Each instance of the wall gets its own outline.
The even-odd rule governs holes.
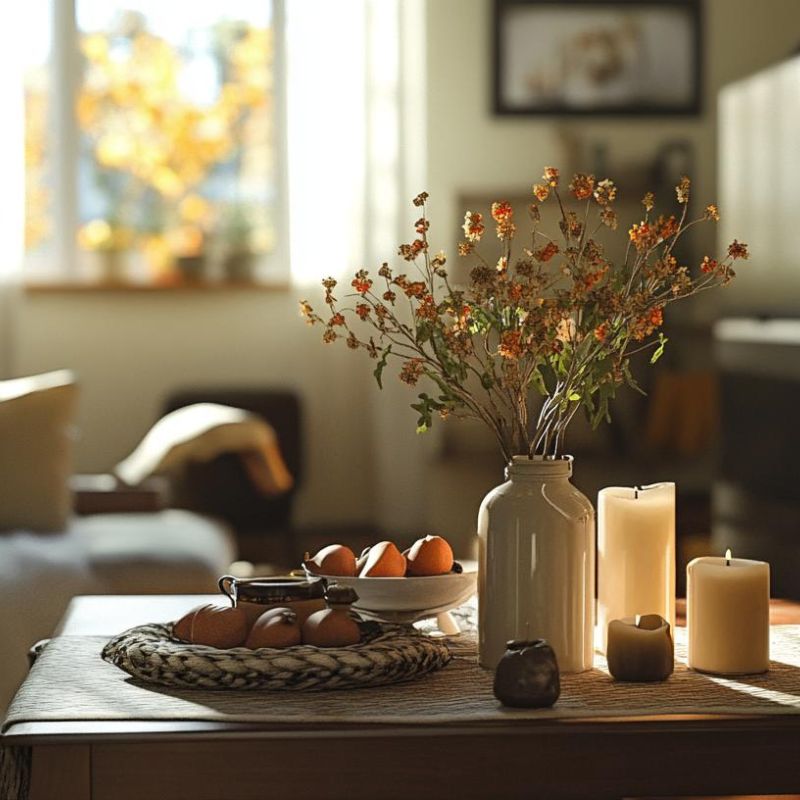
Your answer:
[[[782,59],[800,45],[800,4],[795,0],[706,0],[704,7],[704,57],[705,77],[704,110],[700,117],[599,119],[587,118],[568,119],[493,117],[489,110],[491,69],[488,55],[493,3],[489,0],[431,0],[428,4],[428,107],[429,188],[433,218],[447,245],[455,241],[464,210],[457,207],[458,195],[483,190],[520,193],[539,178],[544,164],[566,165],[568,139],[606,142],[611,166],[648,160],[664,140],[686,138],[694,144],[696,164],[694,179],[696,196],[706,203],[716,198],[716,95],[721,86]]]
[[[274,385],[299,389],[307,406],[309,471],[299,510],[300,521],[367,521],[374,516],[373,452],[381,443],[365,431],[365,422],[382,397],[372,386],[368,368],[343,348],[322,348],[316,332],[304,328],[296,316],[296,296],[287,292],[160,294],[28,294],[23,301],[14,367],[19,374],[67,366],[77,370],[83,382],[78,468],[85,471],[106,470],[129,451],[154,420],[166,395],[178,387],[194,385]],[[448,248],[457,238],[459,221],[458,195],[469,191],[523,189],[539,176],[543,164],[564,162],[564,133],[609,141],[611,162],[647,158],[664,138],[687,137],[695,143],[698,166],[696,188],[701,197],[713,199],[716,176],[714,100],[718,87],[781,58],[798,43],[800,10],[797,0],[710,0],[706,16],[706,110],[701,118],[557,121],[492,117],[489,112],[489,40],[491,3],[487,0],[427,0],[427,89],[425,99],[428,175],[426,189],[431,193],[432,238]],[[397,423],[413,425],[412,411],[407,412]],[[424,504],[424,498],[408,497],[408,504]]]

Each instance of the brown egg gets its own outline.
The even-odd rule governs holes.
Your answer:
[[[303,563],[307,570],[313,574],[323,575],[344,576],[352,577],[356,575],[356,559],[352,549],[340,544],[334,544],[323,548],[312,558],[307,553]]]
[[[325,648],[330,647],[341,647],[356,644],[360,641],[360,630],[358,624],[349,614],[347,610],[331,608],[313,613],[305,622],[302,629],[302,639],[304,644]]]
[[[209,604],[195,608],[173,625],[173,635],[182,641],[224,649],[241,646],[246,638],[248,631],[247,616],[241,608],[215,606]]]
[[[439,575],[449,573],[453,566],[454,560],[452,548],[443,537],[430,535],[416,541],[409,550],[407,556],[407,575],[412,576],[424,576]]]
[[[245,647],[253,649],[268,647],[269,648],[285,648],[300,644],[302,640],[301,629],[297,616],[291,609],[279,607],[266,611],[255,621],[245,642]]]
[[[360,577],[401,577],[405,575],[406,569],[406,559],[393,542],[383,541],[371,547],[366,561],[359,574]]]

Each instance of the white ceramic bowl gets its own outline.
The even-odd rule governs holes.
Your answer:
[[[438,615],[461,605],[477,592],[477,564],[473,562],[462,562],[463,572],[434,576],[397,578],[324,576],[329,582],[354,588],[359,597],[353,608],[364,617],[381,621],[409,623]]]

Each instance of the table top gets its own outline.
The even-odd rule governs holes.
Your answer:
[[[458,793],[464,797],[483,797],[476,787],[491,785],[494,796],[528,796],[528,770],[537,770],[538,785],[551,797],[759,793],[800,791],[800,775],[793,765],[800,750],[800,715],[661,714],[653,716],[529,719],[451,726],[424,724],[411,726],[332,723],[322,728],[291,724],[155,721],[29,722],[12,725],[4,736],[4,743],[48,748],[90,746],[99,765],[101,756],[111,758],[115,771],[109,774],[109,785],[118,786],[119,759],[125,760],[130,787],[152,762],[155,745],[171,758],[206,759],[220,775],[236,760],[263,759],[264,748],[284,762],[309,764],[308,747],[316,748],[307,770],[309,787],[322,786],[312,774],[343,764],[362,775],[364,759],[370,764],[370,774],[394,774],[402,762],[404,789],[422,797],[439,797],[450,779],[448,770],[438,776],[429,763],[432,751],[443,764],[458,762],[463,781]],[[218,595],[76,597],[72,602],[57,633],[63,635],[110,636],[139,623],[174,620],[196,605],[218,599]],[[800,623],[800,604],[774,602],[773,623]],[[297,787],[298,772],[289,770],[285,781]],[[368,788],[350,793],[351,797],[375,797]]]

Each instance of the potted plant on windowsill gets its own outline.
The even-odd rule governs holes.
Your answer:
[[[127,256],[134,241],[134,231],[128,227],[116,222],[98,218],[90,221],[79,228],[77,236],[78,243],[81,248],[89,253],[93,254],[99,276],[103,282],[116,283],[122,282],[126,279],[127,263]]]
[[[225,279],[232,282],[244,282],[253,281],[256,257],[253,246],[253,225],[244,206],[238,203],[230,208],[222,220],[221,231],[223,243],[225,249],[222,266]]]
[[[576,174],[563,192],[558,169],[547,167],[527,209],[530,230],[521,238],[512,205],[497,201],[491,208],[500,255],[488,258],[478,250],[487,230],[482,213],[467,211],[458,255],[473,260],[468,287],[452,284],[444,253],[430,253],[425,192],[413,200],[421,210],[414,240],[398,248],[413,274],[400,273],[384,262],[374,277],[364,268],[355,274],[346,306],[339,305],[332,277],[323,281],[328,312],[324,318],[305,300],[300,308],[308,323],[321,325],[326,344],[343,338],[352,350],[365,350],[376,362],[374,374],[380,387],[390,359],[400,360],[399,378],[412,387],[425,380],[433,389],[417,395],[418,431],[428,430],[435,416],[479,418],[491,430],[506,461],[507,481],[486,495],[479,513],[479,648],[481,664],[494,668],[510,639],[546,638],[555,649],[562,671],[577,672],[591,667],[594,584],[594,511],[591,502],[569,484],[573,460],[564,454],[565,431],[582,408],[595,426],[609,417],[609,406],[619,386],[637,387],[630,370],[630,357],[648,349],[655,364],[667,342],[660,330],[666,305],[731,281],[734,260],[748,258],[747,246],[734,240],[720,260],[706,255],[695,272],[679,263],[673,251],[678,240],[697,223],[719,220],[717,207],[709,204],[699,218],[687,221],[690,181],[684,177],[676,188],[677,214],[655,215],[653,194],[643,198],[644,215],[628,229],[625,258],[615,263],[605,255],[600,233],[617,231],[616,185],[587,174]],[[549,202],[558,205],[560,220],[556,237],[540,229],[540,205]],[[538,414],[531,413],[530,393],[538,393],[543,400]]]

